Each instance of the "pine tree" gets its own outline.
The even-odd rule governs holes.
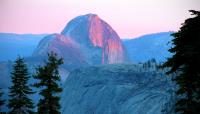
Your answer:
[[[30,95],[34,93],[30,87],[29,86],[28,82],[30,77],[28,71],[26,64],[24,63],[24,59],[20,57],[15,61],[15,64],[13,66],[13,70],[11,74],[12,84],[10,88],[9,89],[9,101],[8,106],[10,110],[9,114],[29,114],[34,113],[33,110],[34,106],[33,101],[29,98],[29,94]]]
[[[2,95],[3,97],[3,92],[1,88],[0,89],[0,114],[3,113],[2,110],[3,105],[5,104],[5,100],[3,100]]]
[[[169,51],[173,53],[173,56],[170,58],[168,60],[163,66],[166,67],[170,67],[170,71],[166,73],[169,74],[173,73],[177,75],[176,76],[175,79],[174,79],[178,86],[178,91],[177,89],[176,93],[179,99],[177,100],[176,105],[176,111],[182,114],[199,114],[200,110],[200,66],[199,68],[200,62],[200,12],[198,11],[191,10],[190,12],[194,15],[192,18],[187,19],[178,32],[177,32],[173,34],[174,38],[172,42],[174,46]]]
[[[58,71],[58,67],[62,64],[63,64],[63,59],[57,59],[57,55],[56,54],[52,52],[53,53],[48,54],[48,60],[43,67],[39,66],[36,70],[36,75],[35,73],[34,78],[38,80],[38,83],[35,83],[34,86],[38,88],[41,88],[41,91],[38,93],[43,97],[39,100],[38,107],[38,113],[41,114],[60,114],[60,109],[61,107],[59,103],[60,98],[58,94],[62,92],[62,89],[59,84],[60,82],[60,76]]]

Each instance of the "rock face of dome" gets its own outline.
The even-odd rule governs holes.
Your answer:
[[[96,15],[92,14],[88,14],[86,15],[80,16],[73,19],[69,22],[61,33],[63,35],[72,39],[77,42],[80,46],[85,57],[87,62],[93,64],[106,64],[121,63],[126,62],[128,57],[127,57],[125,48],[124,47],[121,40],[117,34],[111,27],[111,26],[101,19]]]

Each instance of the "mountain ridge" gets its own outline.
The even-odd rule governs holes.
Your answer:
[[[47,35],[48,34],[24,34],[6,33],[0,33],[0,50],[0,61],[5,61],[9,60],[13,61],[14,60],[19,56],[27,57],[32,55],[33,50],[34,50],[39,42],[43,37]]]
[[[127,39],[123,40],[123,42],[126,48],[131,61],[135,63],[144,62],[148,61],[149,60],[154,58],[158,62],[162,62],[166,61],[166,59],[172,55],[170,52],[167,51],[172,47],[171,39],[172,41],[173,37],[173,36],[170,35],[174,32],[159,32],[161,33],[156,33],[144,35],[136,38],[131,39]]]

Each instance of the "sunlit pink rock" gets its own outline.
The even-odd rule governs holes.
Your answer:
[[[86,59],[88,63],[95,64],[107,64],[118,63],[122,63],[126,62],[128,58],[127,59],[126,51],[119,37],[115,31],[104,21],[100,19],[97,15],[91,14],[81,16],[77,17],[70,21],[61,33],[62,34],[67,37],[71,38],[80,44],[81,48]]]

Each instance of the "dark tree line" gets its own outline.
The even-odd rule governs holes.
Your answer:
[[[62,90],[60,86],[60,76],[58,70],[59,66],[63,63],[63,59],[57,59],[57,55],[56,54],[52,52],[52,53],[48,54],[48,60],[45,64],[44,66],[40,66],[36,68],[36,72],[33,77],[33,78],[37,80],[37,83],[31,84],[30,85],[29,80],[31,77],[28,71],[28,69],[25,63],[23,58],[19,57],[15,62],[13,66],[13,70],[11,74],[11,80],[12,84],[9,88],[9,95],[8,106],[9,110],[8,114],[36,114],[34,113],[41,114],[60,114],[60,108],[61,108],[59,103],[60,99],[59,94]],[[38,88],[41,99],[40,99],[38,104],[37,105],[37,112],[35,112],[35,106],[32,99],[31,100],[30,95],[36,93],[31,89],[32,85],[37,88]],[[5,104],[5,100],[2,99],[3,92],[2,92],[0,88],[0,114],[2,114],[5,112],[1,112],[1,107]]]
[[[5,104],[5,100],[1,97],[3,97],[3,92],[1,88],[0,89],[0,114],[3,114],[5,112],[1,111],[4,104]]]
[[[167,74],[175,73],[176,75],[175,79],[174,80],[178,86],[178,90],[176,92],[177,97],[178,95],[178,99],[176,102],[176,108],[175,106],[176,112],[177,112],[181,114],[199,114],[200,112],[200,66],[199,68],[200,62],[200,12],[198,11],[191,10],[190,12],[192,13],[193,17],[186,20],[185,21],[179,31],[173,34],[174,38],[172,42],[174,46],[169,50],[174,55],[170,58],[169,58],[167,62],[162,66],[167,67],[171,68],[170,69],[168,73],[167,71]]]

